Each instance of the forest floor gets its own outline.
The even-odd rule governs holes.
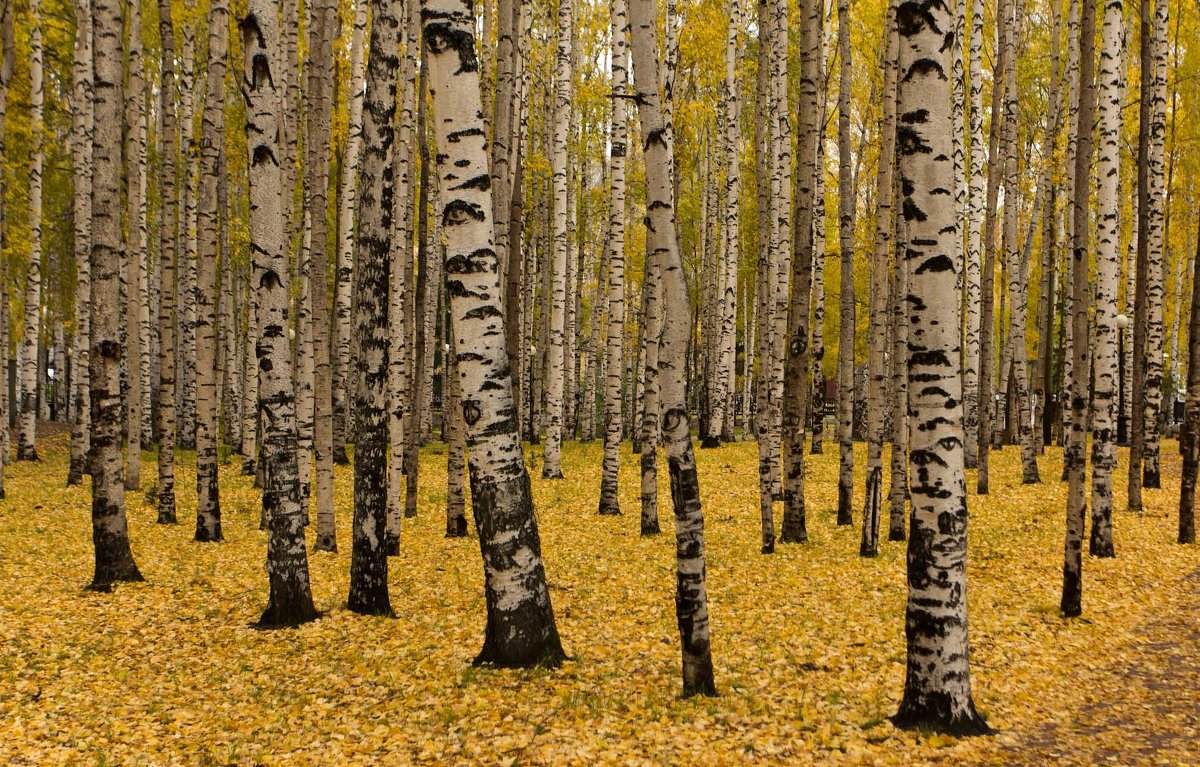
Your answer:
[[[258,530],[258,496],[233,460],[221,469],[224,544],[192,543],[195,502],[192,454],[183,453],[177,473],[180,526],[161,526],[140,492],[128,495],[132,546],[146,583],[120,586],[107,595],[83,591],[93,571],[87,487],[66,489],[67,439],[61,433],[40,444],[43,462],[9,467],[6,500],[0,502],[0,763],[16,765],[651,764],[1200,764],[1200,548],[1175,545],[1179,460],[1176,442],[1163,443],[1163,489],[1146,491],[1146,512],[1115,514],[1116,559],[1085,559],[1084,616],[1065,621],[1058,612],[1065,506],[1060,451],[1051,447],[1041,459],[1042,485],[1021,486],[1017,448],[993,454],[991,496],[971,498],[969,581],[973,684],[976,704],[998,734],[965,740],[895,729],[886,718],[896,710],[904,677],[904,544],[884,543],[878,559],[858,557],[859,529],[834,526],[838,451],[833,443],[807,465],[809,542],[760,555],[756,449],[749,442],[696,452],[707,521],[709,587],[718,698],[681,700],[673,595],[674,549],[665,471],[660,471],[664,535],[643,539],[638,533],[638,471],[625,446],[620,518],[596,515],[601,443],[564,445],[565,481],[540,480],[540,446],[528,451],[551,595],[569,661],[560,670],[506,671],[471,667],[485,621],[478,541],[444,539],[445,447],[436,443],[422,451],[418,517],[404,520],[400,556],[389,561],[393,619],[360,617],[345,610],[350,542],[351,470],[339,466],[335,494],[341,552],[310,555],[314,597],[325,617],[298,629],[262,633],[249,627],[266,604],[265,535]],[[154,485],[155,464],[145,455],[142,488]],[[1114,495],[1124,499],[1123,468]]]

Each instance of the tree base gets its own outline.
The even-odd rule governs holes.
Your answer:
[[[244,476],[256,476],[256,464],[254,458],[246,458],[243,462],[241,470],[241,474]]]
[[[400,552],[399,537],[389,535],[385,543],[386,556],[392,557],[393,556],[398,556]]]
[[[316,541],[314,544],[314,551],[333,553],[337,553],[336,539],[331,536],[325,535],[327,536],[318,536]]]
[[[349,465],[350,462],[347,453],[346,448],[344,444],[335,444],[333,451],[333,462],[335,465],[344,466]]]
[[[1111,539],[1107,540],[1103,539],[1096,534],[1093,527],[1093,533],[1090,538],[1089,543],[1089,555],[1098,558],[1115,558],[1115,551]]]
[[[952,714],[947,711],[938,710],[941,706],[919,708],[904,701],[896,715],[890,718],[893,725],[900,729],[917,730],[924,732],[935,732],[948,734],[960,738],[990,735],[994,732],[976,711],[973,702],[968,701],[967,712]]]
[[[16,460],[21,461],[27,461],[36,462],[40,461],[36,448],[31,445],[18,445]]]
[[[347,604],[347,609],[357,614],[377,617],[394,618],[395,615],[390,605],[386,584],[381,588],[372,588],[360,592],[352,588]]]
[[[306,605],[302,599],[300,604],[278,604],[274,601],[270,603],[257,622],[251,625],[255,629],[268,630],[286,628],[293,628],[318,619],[323,616],[312,606],[311,597]]]
[[[709,449],[721,447],[721,441],[719,437],[710,435],[706,435],[702,440],[700,444],[701,449]]]
[[[773,539],[772,541],[764,543],[761,547],[761,554],[767,555],[775,553],[775,543]]]
[[[661,531],[657,521],[652,524],[643,523],[641,527],[641,533],[642,537],[659,535]]]
[[[114,584],[120,582],[134,583],[146,581],[131,558],[129,561],[98,568],[91,583],[87,586],[85,590],[103,593],[110,593]]]
[[[465,516],[459,516],[448,518],[445,537],[450,538],[461,538],[467,536],[467,521]]]
[[[902,527],[897,529],[889,529],[888,540],[894,542],[902,542],[906,540],[906,532]]]
[[[718,695],[715,685],[711,657],[707,657],[697,663],[697,667],[689,670],[685,667],[681,697],[685,699],[699,695],[706,697],[714,697]]]
[[[1143,489],[1161,489],[1161,482],[1160,473],[1157,471],[1147,471],[1149,470],[1143,472],[1143,480],[1142,485]]]
[[[789,543],[800,544],[808,542],[808,537],[806,531],[789,531],[785,528],[781,534],[779,539],[781,543]]]
[[[604,516],[618,516],[622,514],[618,502],[614,500],[604,500],[602,499],[599,504],[598,510],[598,514]]]
[[[561,468],[551,469],[543,467],[542,478],[546,480],[553,480],[564,479],[564,475]]]
[[[504,653],[495,644],[489,636],[480,652],[472,661],[472,665],[477,667],[485,665],[501,668],[536,668],[557,669],[568,659],[563,649],[555,627],[551,626],[547,635],[540,643],[521,649],[514,653]]]

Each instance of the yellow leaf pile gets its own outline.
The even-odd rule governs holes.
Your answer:
[[[620,518],[597,516],[601,444],[565,445],[565,481],[542,481],[537,448],[529,452],[543,548],[559,629],[571,660],[558,670],[504,671],[471,667],[485,621],[478,541],[444,539],[445,447],[436,443],[422,452],[419,516],[403,521],[402,553],[388,564],[394,619],[364,618],[344,610],[350,556],[351,470],[339,466],[336,489],[340,553],[310,555],[315,602],[327,615],[299,629],[265,632],[249,628],[266,604],[265,537],[258,529],[259,497],[233,461],[221,471],[224,544],[195,544],[192,455],[182,455],[177,481],[180,526],[160,526],[140,493],[128,494],[132,547],[147,584],[118,586],[111,595],[84,592],[92,571],[88,487],[65,489],[66,445],[59,436],[43,445],[43,463],[9,468],[6,500],[0,502],[0,763],[19,765],[646,764],[1022,764],[1162,761],[1199,764],[1200,642],[1181,635],[1200,624],[1200,581],[1185,578],[1200,567],[1200,549],[1174,544],[1180,462],[1174,442],[1164,444],[1164,490],[1146,492],[1147,512],[1115,514],[1116,560],[1085,559],[1084,616],[1067,622],[1057,615],[1066,498],[1057,448],[1041,459],[1042,485],[1022,487],[1016,447],[993,455],[991,497],[971,497],[969,611],[975,702],[999,735],[967,740],[896,730],[890,723],[904,683],[904,544],[885,543],[877,560],[858,557],[859,529],[835,527],[837,449],[808,459],[809,544],[780,546],[772,557],[759,554],[756,450],[751,442],[697,451],[707,525],[708,571],[718,698],[680,700],[678,640],[674,620],[674,547],[665,467],[660,471],[663,536],[640,537],[636,460],[624,458]],[[154,484],[153,454],[145,456],[143,487]],[[1114,496],[1124,498],[1124,453]]]

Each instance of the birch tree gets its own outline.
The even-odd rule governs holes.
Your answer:
[[[948,73],[954,18],[947,4],[927,5],[920,0],[900,0],[896,7],[900,40],[898,61],[897,136],[898,170],[907,242],[900,268],[907,270],[911,324],[909,330],[909,408],[913,421],[910,461],[912,508],[907,560],[908,592],[906,611],[907,664],[904,695],[893,721],[897,726],[931,728],[961,734],[981,734],[990,731],[975,709],[971,691],[966,605],[967,498],[964,469],[959,328],[958,275],[962,267],[962,252],[952,197],[943,192],[953,184],[951,94]]]
[[[87,371],[89,366],[91,294],[90,267],[92,200],[92,149],[94,125],[93,100],[93,36],[91,16],[91,0],[75,0],[76,30],[73,73],[72,140],[73,179],[74,183],[73,214],[75,222],[74,251],[76,266],[75,316],[76,326],[72,365],[76,407],[72,421],[70,459],[67,486],[82,484],[90,445],[90,415]]]
[[[5,498],[4,473],[10,458],[9,414],[10,415],[8,358],[9,352],[10,316],[8,287],[10,283],[7,262],[0,264],[0,499]],[[9,90],[11,83],[14,59],[13,44],[13,2],[9,0],[0,3],[0,102],[0,157],[4,156],[5,143],[7,131],[7,113]],[[0,174],[0,252],[6,244],[5,227],[7,212],[3,174]],[[78,411],[86,409],[77,404]],[[90,75],[90,67],[82,67],[88,70]]]
[[[41,7],[40,0],[31,0],[29,9],[30,19],[30,125],[29,208],[30,246],[24,296],[24,332],[21,345],[19,394],[20,400],[17,459],[36,461],[38,457],[35,443],[36,437],[38,394],[38,356],[41,321],[42,194],[44,157],[43,140],[44,123],[43,58]]]
[[[175,104],[176,83],[175,76],[174,32],[170,0],[158,0],[161,65],[159,99],[159,109],[162,121],[159,135],[161,171],[159,177],[160,205],[160,259],[162,274],[158,322],[160,350],[158,392],[159,412],[158,485],[158,523],[174,524],[177,520],[174,487],[174,451],[176,439],[176,268],[179,245],[179,226],[176,203],[176,150],[179,134],[176,123]]]
[[[120,381],[121,361],[125,351],[119,331],[121,311],[119,273],[122,251],[120,199],[123,86],[123,23],[120,3],[115,0],[92,0],[92,17],[94,34],[93,71],[95,128],[93,146],[91,270],[92,292],[90,334],[90,389],[92,465],[92,533],[96,565],[90,589],[107,592],[118,581],[143,581],[130,549],[126,514],[121,429],[124,422]]]
[[[1190,304],[1187,383],[1185,406],[1185,417],[1180,439],[1183,461],[1179,509],[1178,544],[1195,544],[1195,506],[1197,475],[1200,471],[1200,238],[1198,238],[1196,255],[1193,260],[1192,291]]]
[[[127,347],[126,370],[126,436],[127,440],[125,485],[127,490],[140,490],[141,465],[143,380],[141,374],[143,349],[149,340],[142,335],[142,310],[145,303],[145,273],[146,243],[148,238],[146,196],[146,127],[145,120],[141,14],[139,1],[129,3],[127,31],[129,41],[127,59],[128,81],[125,116],[126,132],[126,230],[127,248],[125,264],[127,287],[126,308],[123,319]]]
[[[558,665],[564,658],[550,602],[530,488],[513,409],[511,374],[504,342],[504,317],[497,304],[500,289],[499,270],[493,247],[492,206],[485,133],[482,126],[478,60],[475,47],[473,7],[451,0],[422,0],[421,14],[438,144],[437,165],[443,192],[439,199],[446,240],[445,269],[467,441],[473,510],[484,563],[487,627],[483,648],[474,662],[508,666]]]
[[[852,525],[854,462],[853,435],[854,343],[856,324],[856,309],[853,266],[854,252],[855,195],[850,142],[852,67],[852,53],[850,43],[850,0],[839,0],[837,37],[839,54],[838,139],[838,206],[840,262],[839,337],[837,370],[838,390],[837,414],[839,450],[839,471],[837,521],[838,525]],[[891,2],[885,20],[885,33],[889,42],[887,47],[889,59],[894,51],[894,16]]]
[[[982,98],[983,89],[982,60],[984,13],[984,0],[971,0],[971,29],[968,55],[969,71],[968,129],[970,134],[967,174],[968,178],[966,260],[964,274],[964,290],[965,312],[963,378],[964,395],[965,465],[969,468],[976,468],[979,457],[979,374],[981,318],[981,228],[985,191]]]

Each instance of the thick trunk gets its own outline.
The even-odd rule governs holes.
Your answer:
[[[91,0],[76,0],[76,35],[73,77],[73,135],[74,201],[73,214],[75,223],[74,252],[76,267],[75,319],[76,325],[72,364],[75,410],[73,414],[70,459],[67,481],[68,486],[81,484],[85,473],[90,443],[90,420],[88,376],[90,336],[90,256],[91,240],[93,109],[93,38],[91,16]]]
[[[443,190],[439,203],[446,237],[446,271],[452,332],[470,347],[456,351],[469,458],[472,502],[483,557],[488,620],[484,646],[475,662],[507,666],[558,665],[564,657],[554,620],[542,559],[529,479],[522,453],[513,406],[511,377],[504,341],[504,316],[497,304],[500,291],[499,268],[493,247],[492,207],[474,35],[474,16],[470,7],[446,0],[423,0],[421,11],[438,145],[437,166]]]
[[[704,523],[685,399],[684,363],[689,332],[688,294],[677,244],[672,186],[672,127],[669,118],[664,118],[658,93],[658,64],[655,45],[655,5],[653,0],[633,0],[630,4],[631,41],[634,63],[636,101],[638,105],[646,169],[647,231],[652,247],[647,251],[661,269],[663,307],[663,328],[658,364],[662,433],[669,466],[675,519],[677,572],[676,613],[682,648],[683,695],[716,695],[710,649],[704,549]]]
[[[901,0],[896,8],[900,38],[898,70],[902,84],[898,99],[898,167],[907,242],[900,267],[908,271],[911,325],[909,331],[909,407],[913,420],[911,451],[912,528],[907,552],[908,596],[906,609],[907,667],[904,695],[893,721],[897,726],[939,729],[957,734],[981,734],[990,731],[974,707],[971,691],[966,607],[967,499],[964,465],[961,401],[959,274],[963,255],[952,198],[943,192],[953,184],[951,94],[948,76],[951,46],[943,44],[954,22],[947,5],[929,7],[916,0]]]
[[[354,504],[351,569],[348,608],[359,613],[381,615],[391,614],[387,580],[387,461],[388,457],[389,285],[394,205],[393,125],[396,109],[395,77],[399,64],[398,54],[401,29],[392,0],[372,0],[373,24],[370,39],[369,65],[365,78],[365,97],[359,92],[360,135],[364,158],[356,198],[357,252],[354,318],[356,371],[354,412],[357,425],[354,468]]]
[[[95,132],[93,144],[93,213],[90,264],[92,280],[90,374],[91,437],[93,457],[92,507],[91,511],[95,569],[90,589],[109,591],[115,581],[143,581],[131,553],[125,507],[121,429],[124,418],[121,395],[121,361],[125,350],[119,333],[120,319],[119,273],[122,247],[120,205],[121,145],[123,98],[122,16],[119,2],[92,0],[92,15],[95,46],[93,59]]]
[[[158,523],[176,523],[174,483],[174,451],[176,439],[176,288],[176,268],[179,243],[179,227],[176,204],[176,149],[179,134],[175,120],[174,36],[170,0],[158,0],[159,26],[161,44],[161,83],[159,95],[159,109],[162,123],[160,134],[160,232],[161,294],[159,308],[159,370],[158,391],[159,425],[158,474]]]
[[[256,346],[263,433],[261,460],[264,468],[263,509],[268,528],[267,566],[270,588],[269,604],[258,622],[261,627],[293,626],[318,618],[311,596],[297,463],[295,405],[288,338],[289,276],[285,187],[282,168],[280,138],[284,109],[282,77],[278,82],[271,75],[278,70],[279,51],[277,24],[278,5],[270,0],[249,0],[249,11],[241,23],[244,56],[243,85],[246,101],[246,134],[249,163],[250,231],[259,332]]]

